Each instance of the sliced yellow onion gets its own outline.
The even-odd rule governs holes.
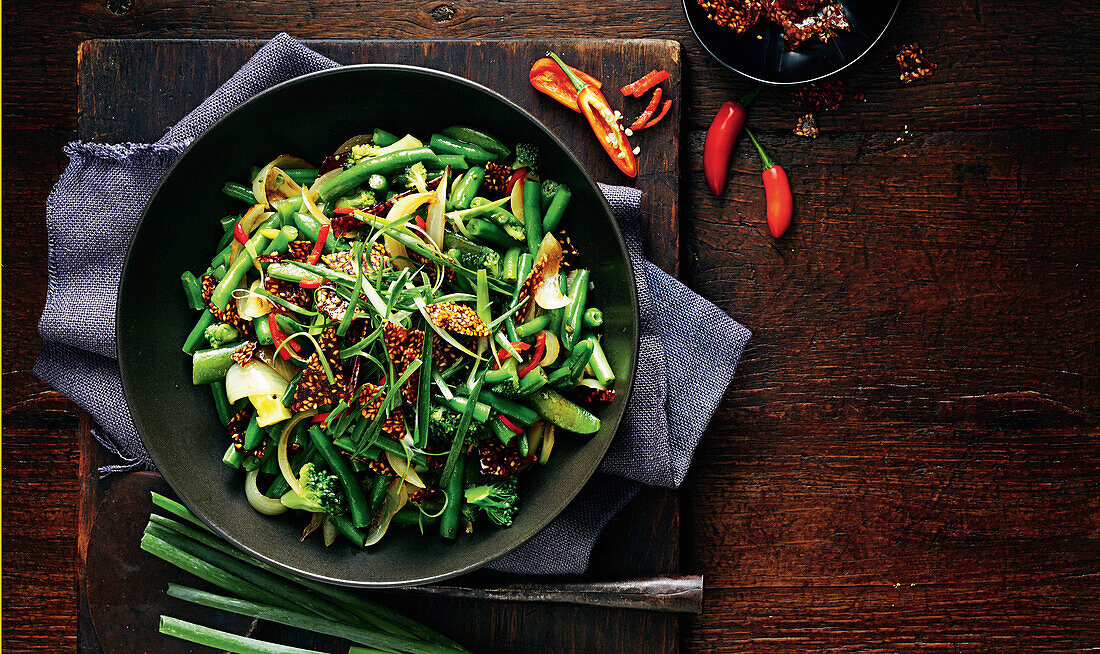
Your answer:
[[[354,146],[363,145],[368,145],[372,143],[373,138],[373,134],[359,134],[348,139],[337,148],[334,154],[339,155],[350,151]]]
[[[391,145],[379,148],[372,148],[370,151],[370,157],[378,156],[395,152],[423,147],[423,142],[409,134],[407,134]]]
[[[322,224],[330,224],[330,220],[318,207],[314,201],[313,197],[316,193],[304,188],[301,191],[301,195],[303,199],[303,205],[307,208],[308,212]]]
[[[316,192],[336,176],[343,172],[343,168],[338,167],[319,176],[309,188],[311,191]]]
[[[273,204],[278,201],[284,199],[300,194],[302,190],[300,186],[290,178],[285,171],[275,166],[270,166],[265,174],[264,181],[266,199],[269,204]]]
[[[386,451],[386,457],[389,464],[398,475],[399,478],[403,478],[409,483],[420,488],[426,488],[426,484],[421,479],[415,470],[410,466],[405,458],[388,451]]]
[[[553,331],[547,330],[543,330],[538,333],[545,334],[544,340],[545,346],[545,351],[543,357],[539,362],[539,366],[544,367],[548,367],[552,365],[556,362],[561,350],[560,342],[557,336]]]
[[[546,427],[543,435],[541,451],[538,459],[538,463],[544,465],[547,463],[554,446],[555,440],[555,427],[551,424]]]
[[[300,541],[304,541],[307,537],[319,528],[326,522],[328,517],[326,513],[311,513],[311,520],[303,530]]]
[[[566,307],[569,303],[569,298],[561,292],[559,271],[562,258],[562,250],[560,244],[552,234],[548,232],[543,239],[535,257],[536,267],[542,262],[541,271],[542,283],[539,284],[534,296],[536,304],[546,310],[551,310]],[[530,307],[527,313],[531,313]]]
[[[434,192],[413,194],[399,199],[394,203],[384,220],[387,224],[416,212],[423,204],[433,201],[436,196]],[[384,237],[385,245],[393,266],[399,269],[412,265],[408,260],[408,252],[404,245],[399,242],[387,233]]]
[[[291,414],[289,410],[281,401],[282,394],[273,394],[253,395],[248,395],[249,399],[256,410],[256,418],[258,426],[262,427],[266,427],[291,418]]]
[[[441,181],[436,190],[436,200],[429,207],[426,224],[428,236],[439,250],[443,247],[445,220],[445,209],[447,198],[447,182],[450,170],[449,165],[444,171]]]
[[[227,372],[225,381],[227,398],[231,405],[242,398],[252,395],[263,395],[276,394],[281,397],[287,386],[287,381],[280,376],[272,367],[259,361],[253,361],[244,366],[234,363]]]
[[[253,230],[265,221],[265,214],[266,204],[255,204],[242,217],[239,223],[246,236],[251,237]],[[229,266],[234,262],[242,249],[244,249],[244,245],[234,238],[231,242],[230,257]]]
[[[301,486],[296,476],[291,469],[287,454],[287,448],[289,437],[298,423],[317,414],[317,410],[309,410],[294,415],[283,428],[278,445],[277,458],[281,473],[291,489],[300,496],[302,490]]]
[[[326,547],[333,545],[335,543],[337,535],[337,531],[335,526],[327,517],[322,526],[323,540]]]
[[[539,450],[545,433],[545,424],[541,419],[528,428],[527,433],[529,452],[535,452]]]
[[[524,181],[519,179],[513,186],[510,198],[510,203],[512,214],[522,222],[524,221]]]
[[[400,511],[408,501],[407,485],[399,479],[394,479],[389,485],[381,509],[373,518],[368,528],[368,532],[363,546],[367,547],[376,544],[383,538],[394,515]]]
[[[261,514],[274,516],[285,512],[288,509],[277,499],[268,498],[259,491],[257,484],[257,478],[260,472],[259,467],[248,472],[245,479],[245,492],[247,500],[252,507]]]
[[[273,308],[272,304],[265,298],[256,293],[257,288],[261,288],[261,280],[256,279],[249,288],[249,292],[236,299],[237,309],[240,316],[246,320],[250,320],[267,315]]]

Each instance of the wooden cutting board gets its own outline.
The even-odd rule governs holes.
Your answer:
[[[569,145],[595,178],[604,183],[635,185],[645,192],[644,219],[649,234],[648,257],[674,276],[679,270],[680,94],[680,43],[662,40],[390,41],[305,41],[311,47],[340,63],[401,63],[438,69],[461,75],[495,89],[535,115]],[[78,138],[98,142],[153,141],[234,73],[263,43],[234,40],[96,40],[83,43],[78,52]],[[446,632],[478,652],[678,652],[678,625],[676,616],[621,610],[403,597],[387,594],[382,600]],[[656,67],[672,73],[665,95],[674,102],[663,123],[632,138],[640,149],[638,178],[631,181],[620,174],[596,142],[583,118],[533,89],[526,78],[529,65],[552,49],[573,65],[604,81],[605,96],[630,120],[644,108],[645,100],[623,98],[617,89]],[[679,572],[679,516],[676,493],[646,488],[611,524],[595,548],[588,579],[626,578]],[[81,438],[81,502],[79,531],[79,641],[81,653],[103,652],[89,616],[117,615],[89,605],[109,596],[114,603],[126,603],[128,587],[121,581],[112,589],[110,575],[86,570],[88,545],[99,504],[112,480],[100,481],[96,472],[106,455],[86,429]],[[257,635],[290,644],[303,644],[298,635],[263,624]],[[144,640],[109,638],[111,654],[143,651]],[[148,509],[140,501],[129,507],[118,506],[118,493],[103,510],[132,512],[143,524]],[[96,592],[88,595],[88,577],[94,577]],[[153,567],[151,561],[134,561],[131,565]],[[332,644],[325,650],[340,651]]]

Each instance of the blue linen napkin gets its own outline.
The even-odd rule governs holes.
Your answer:
[[[96,438],[124,463],[104,468],[104,473],[153,468],[128,411],[119,376],[114,329],[116,295],[127,246],[141,212],[157,182],[190,141],[223,114],[268,87],[301,75],[339,65],[281,33],[258,51],[238,72],[154,144],[71,143],[63,149],[71,161],[47,200],[47,224],[49,245],[47,302],[38,328],[45,341],[34,372],[89,413],[97,424]],[[637,285],[640,313],[639,361],[634,388],[620,428],[598,473],[560,516],[521,547],[488,566],[500,571],[528,574],[584,573],[594,544],[609,520],[635,495],[642,483],[675,489],[682,483],[700,438],[729,383],[750,333],[725,313],[644,259],[640,229],[642,194],[634,188],[600,185],[625,234]]]

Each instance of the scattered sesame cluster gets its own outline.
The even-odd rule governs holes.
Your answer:
[[[482,474],[490,476],[503,477],[513,474],[525,467],[537,461],[538,457],[532,453],[525,457],[521,455],[514,444],[506,446],[493,439],[486,439],[478,443],[478,455],[480,463],[480,470]]]
[[[252,334],[252,326],[250,321],[246,320],[239,315],[235,302],[230,301],[224,310],[218,309],[211,300],[213,292],[218,282],[214,277],[207,275],[202,277],[200,286],[202,297],[215,319],[229,324],[245,334]]]
[[[925,56],[919,44],[914,43],[901,47],[895,57],[900,69],[900,80],[907,84],[917,80],[931,77],[937,66]]]
[[[511,167],[493,162],[487,162],[485,166],[485,170],[483,182],[483,187],[492,192],[498,195],[504,195],[507,188],[507,182],[514,172]]]
[[[781,28],[790,48],[796,50],[807,41],[816,40],[827,42],[840,32],[850,30],[850,23],[839,2],[835,0],[822,1],[818,0],[696,0],[710,20],[737,33],[742,33],[757,25],[762,16]]]
[[[427,306],[427,312],[433,323],[443,329],[466,336],[477,337],[489,337],[491,333],[488,327],[470,306],[453,302],[444,302]]]

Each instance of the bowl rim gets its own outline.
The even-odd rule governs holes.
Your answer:
[[[339,578],[305,570],[295,565],[268,557],[229,534],[203,511],[189,502],[179,490],[172,473],[166,473],[159,464],[155,449],[149,446],[142,417],[130,410],[132,393],[131,377],[135,375],[137,363],[122,357],[123,348],[116,342],[116,353],[124,396],[138,436],[161,476],[185,506],[224,540],[255,558],[297,575],[322,582],[352,587],[373,588],[412,586],[445,580],[474,571],[518,549],[560,516],[591,481],[621,426],[633,389],[637,370],[640,333],[637,279],[622,231],[607,199],[591,174],[566,144],[538,118],[503,94],[477,82],[446,71],[404,64],[376,64],[366,63],[339,66],[296,76],[261,91],[224,113],[192,139],[166,170],[147,200],[128,243],[115,302],[115,333],[121,333],[124,290],[132,276],[133,251],[139,235],[150,220],[149,211],[167,181],[189,154],[213,132],[240,111],[288,88],[317,78],[344,75],[364,70],[385,70],[441,78],[491,96],[524,117],[538,128],[571,160],[594,191],[608,218],[628,278],[631,309],[629,370],[621,400],[623,409],[616,418],[611,436],[607,438],[597,456],[593,456],[583,483],[561,495],[565,500],[559,510],[534,526],[529,534],[500,552],[482,557],[456,569],[432,575],[393,581],[374,581]]]
[[[682,0],[685,18],[696,40],[710,56],[724,67],[752,81],[769,86],[779,87],[801,85],[816,82],[833,76],[855,64],[871,51],[883,37],[894,20],[901,5],[901,0],[896,0],[894,8],[881,30],[858,55],[843,65],[829,72],[817,76],[795,81],[778,81],[763,79],[747,73],[735,67],[716,54],[700,34],[691,15],[688,5],[695,0]]]

